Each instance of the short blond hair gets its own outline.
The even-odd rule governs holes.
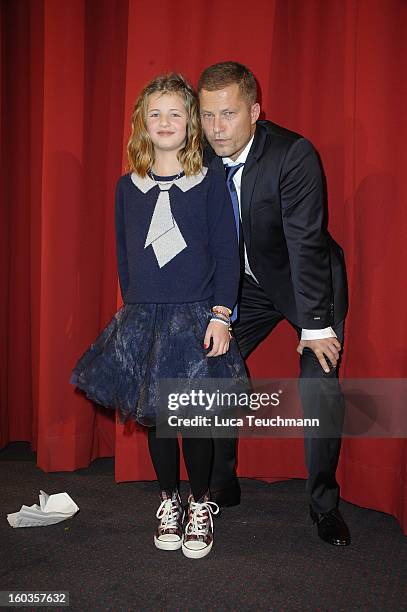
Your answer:
[[[242,95],[250,105],[256,104],[258,92],[256,79],[250,69],[240,63],[232,61],[225,61],[213,65],[205,69],[200,76],[198,83],[198,94],[203,90],[212,92],[220,90],[231,84],[237,84]]]
[[[197,95],[192,87],[180,73],[171,73],[157,77],[144,87],[135,104],[131,119],[132,131],[127,147],[129,169],[142,177],[146,176],[147,172],[151,170],[155,159],[153,144],[146,128],[146,121],[149,96],[155,92],[177,94],[182,98],[187,114],[186,144],[178,153],[178,159],[186,175],[193,175],[198,173],[202,170],[203,160],[203,134],[200,119]]]

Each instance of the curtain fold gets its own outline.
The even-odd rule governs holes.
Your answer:
[[[225,7],[214,0],[172,3],[163,0],[153,13],[147,0],[18,0],[1,2],[1,112],[2,172],[0,307],[0,447],[17,440],[27,440],[38,453],[38,466],[45,471],[72,470],[88,465],[95,457],[116,455],[116,481],[154,478],[143,429],[115,422],[114,412],[94,407],[68,383],[73,364],[119,307],[114,240],[114,189],[117,178],[125,171],[125,147],[129,135],[131,110],[140,88],[157,73],[181,70],[194,84],[204,66],[230,58],[242,62],[252,69],[260,82],[263,116],[305,135],[314,143],[322,159],[328,187],[330,232],[345,249],[351,297],[341,375],[350,378],[407,377],[407,323],[404,314],[407,292],[405,278],[407,214],[405,209],[406,121],[407,4],[402,0],[260,0],[254,8],[241,1]],[[394,514],[407,534],[407,440],[376,440],[344,439],[339,470],[342,496],[351,502]],[[302,440],[241,440],[239,455],[239,475],[271,480],[305,476]],[[293,377],[298,374],[295,333],[284,322],[253,354],[248,361],[253,377]]]

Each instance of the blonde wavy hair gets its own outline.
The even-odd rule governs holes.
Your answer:
[[[129,169],[143,178],[151,170],[155,160],[154,147],[146,128],[146,124],[149,96],[155,92],[178,94],[183,100],[187,113],[186,145],[178,152],[177,156],[186,176],[197,174],[202,170],[203,158],[203,134],[200,119],[197,95],[191,86],[180,73],[171,73],[157,77],[144,87],[135,104],[131,119],[132,131],[127,147],[128,163]]]

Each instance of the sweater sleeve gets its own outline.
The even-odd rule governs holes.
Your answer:
[[[240,275],[240,262],[237,235],[231,199],[226,184],[225,178],[222,173],[209,169],[211,182],[208,192],[208,217],[209,247],[216,264],[214,275],[214,305],[221,305],[233,309],[237,299]]]
[[[124,198],[121,178],[119,180],[116,187],[115,206],[115,218],[116,240],[117,267],[122,298],[124,302],[129,283],[129,276],[127,252],[125,231],[124,212]]]

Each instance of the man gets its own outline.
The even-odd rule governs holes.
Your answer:
[[[310,501],[310,514],[322,539],[334,545],[350,545],[350,532],[338,509],[339,489],[335,475],[339,456],[344,409],[344,401],[339,387],[337,367],[343,340],[343,328],[347,307],[346,276],[342,252],[324,228],[324,190],[320,166],[313,145],[302,136],[268,121],[259,121],[260,107],[257,101],[256,79],[248,68],[235,62],[223,62],[205,69],[198,82],[203,130],[213,151],[208,152],[208,162],[214,168],[225,166],[227,183],[239,224],[239,241],[243,271],[237,319],[234,325],[234,334],[244,358],[285,318],[291,323],[299,335],[300,373],[299,389],[305,417],[321,416],[332,425],[333,437],[313,437],[304,439]],[[216,439],[212,482],[213,500],[223,506],[239,504],[240,490],[235,470],[236,439]]]

